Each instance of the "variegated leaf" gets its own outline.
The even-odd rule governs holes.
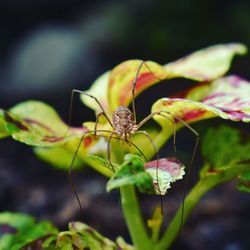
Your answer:
[[[232,58],[236,55],[243,55],[247,52],[247,48],[244,45],[235,43],[236,44],[225,44],[212,46],[195,52],[189,55],[174,62],[165,65],[164,67],[170,78],[178,77],[182,77],[192,79],[198,81],[210,81],[219,77],[225,74],[228,70],[230,66]]]

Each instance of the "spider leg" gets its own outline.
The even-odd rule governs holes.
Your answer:
[[[137,131],[133,134],[142,134],[146,136],[150,142],[153,147],[157,158],[156,169],[156,176],[158,192],[159,192],[161,201],[161,212],[163,215],[163,201],[160,188],[159,179],[159,152],[156,147],[152,139],[149,134],[145,131]]]
[[[99,118],[103,115],[106,119],[106,116],[104,112],[101,112],[97,114],[96,117],[95,127],[95,131],[97,131],[97,125],[98,127]],[[95,134],[96,136],[96,133]]]
[[[82,219],[83,217],[83,209],[82,205],[80,201],[80,199],[77,193],[76,187],[72,177],[72,174],[74,163],[76,159],[78,152],[83,141],[86,135],[92,133],[92,131],[87,131],[89,132],[84,133],[81,137],[76,149],[70,165],[68,173],[68,177],[70,184],[72,190],[75,197],[80,208],[81,214]]]
[[[137,149],[139,153],[143,156],[144,160],[147,162],[149,161],[146,156],[136,144],[130,141],[126,141],[125,139],[125,142],[129,145],[131,145]],[[122,138],[118,137],[112,137],[112,139],[121,140],[119,141],[124,141]],[[100,135],[103,137],[109,138],[108,136]]]
[[[154,74],[150,68],[146,63],[146,62],[142,60],[138,68],[134,79],[132,83],[132,110],[134,118],[134,122],[136,125],[136,118],[135,101],[135,93],[136,85],[139,75],[139,74],[141,70],[143,65],[145,65],[145,66],[150,73],[151,73],[160,81],[164,80],[166,78],[161,78]]]
[[[136,125],[136,117],[135,102],[135,90],[138,77],[142,67],[144,63],[144,61],[142,61],[137,70],[136,75],[133,81],[132,86],[132,109],[134,118],[134,122]]]
[[[114,166],[111,161],[111,152],[110,148],[111,138],[113,138],[113,136],[115,133],[113,130],[108,138],[107,154],[107,158],[109,163],[112,168],[113,172],[115,172],[115,170]]]
[[[74,195],[80,208],[82,218],[83,216],[83,209],[82,205],[80,201],[80,199],[77,193],[76,187],[72,177],[73,167],[77,156],[81,145],[85,137],[89,136],[91,134],[95,134],[99,132],[112,133],[112,131],[106,130],[91,130],[82,134],[82,136],[80,138],[79,143],[78,143],[71,162],[68,173],[68,178]]]
[[[175,120],[179,121],[180,122],[192,132],[196,137],[196,139],[192,154],[190,163],[187,172],[186,176],[186,180],[184,184],[184,189],[182,201],[181,209],[181,221],[180,225],[179,232],[182,230],[185,207],[185,201],[186,193],[188,186],[189,177],[190,177],[193,164],[199,142],[199,133],[195,130],[181,118],[175,115],[170,112],[162,110],[163,111],[154,112],[150,114],[146,117],[137,125],[137,129],[138,129],[154,116],[159,115],[163,117],[168,120],[172,121],[174,126],[173,145],[175,153],[176,153],[182,162],[181,158],[177,152],[176,145],[176,125]],[[169,116],[173,116],[174,120],[170,119]]]
[[[97,98],[90,94],[86,92],[74,89],[73,89],[71,93],[70,103],[69,116],[69,123],[68,121],[69,126],[71,125],[71,121],[72,113],[73,102],[74,94],[77,93],[85,95],[93,99],[97,103],[100,108],[102,112],[100,112],[104,115],[111,126],[113,129],[113,125],[107,114],[104,109],[102,105]]]

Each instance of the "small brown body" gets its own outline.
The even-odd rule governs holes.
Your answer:
[[[116,109],[116,110],[113,114],[112,121],[115,131],[117,134],[117,135],[126,140],[131,138],[131,136],[136,130],[136,126],[133,114],[128,108],[121,106]]]

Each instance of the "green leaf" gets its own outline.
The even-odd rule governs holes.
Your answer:
[[[6,128],[6,122],[4,120],[4,110],[0,109],[0,139],[5,137],[9,136],[9,134]]]
[[[118,238],[117,236],[117,241],[116,239],[117,244],[120,248],[117,249],[126,250],[134,250],[136,249],[132,246],[126,243],[123,238],[119,236]]]
[[[165,195],[170,186],[171,183],[179,179],[181,179],[184,174],[184,167],[180,162],[175,159],[168,159],[164,158],[145,163],[139,155],[127,154],[124,162],[119,168],[117,172],[112,176],[107,185],[107,191],[124,186],[129,185],[135,185],[141,192],[150,194],[154,194]]]
[[[241,191],[244,192],[248,192],[249,194],[250,190],[250,167],[249,167],[248,171],[243,172],[243,173],[238,176],[237,184],[237,188]],[[250,159],[248,163],[250,165]]]
[[[246,46],[240,44],[234,43],[236,44],[225,44],[212,46],[198,51],[191,54],[174,62],[165,65],[165,69],[168,74],[168,78],[181,77],[192,79],[198,81],[210,81],[219,77],[225,74],[228,70],[230,66],[232,58],[236,55],[242,55],[246,54],[247,50]]]
[[[209,164],[213,169],[219,169],[222,167],[229,165],[247,162],[250,158],[249,152],[250,152],[250,142],[242,143],[240,137],[240,132],[236,129],[226,126],[222,126],[218,128],[210,128],[206,134],[202,139],[202,152],[204,157]]]
[[[4,212],[0,214],[0,229],[2,229],[0,240],[0,250],[18,250],[25,246],[29,244],[34,244],[35,241],[40,240],[44,240],[51,235],[55,235],[58,231],[52,224],[47,221],[43,221],[36,223],[34,219],[30,216],[24,214],[18,213]]]
[[[53,108],[46,104],[41,102],[35,101],[27,101],[17,105],[8,111],[4,111],[4,121],[6,125],[6,130],[14,139],[29,145],[38,146],[50,146],[59,145],[64,143],[74,138],[79,138],[88,129],[82,128],[69,128],[60,118]]]
[[[242,141],[240,135],[239,130],[225,126],[222,126],[218,128],[213,128],[209,129],[207,133],[202,140],[202,153],[206,161],[205,167],[202,168],[200,174],[202,180],[206,181],[207,178],[209,178],[209,185],[217,185],[220,183],[233,179],[238,179],[237,188],[241,191],[249,192],[250,168],[250,144],[249,140]]]
[[[98,100],[106,111],[108,112],[109,108],[108,97],[108,86],[110,74],[110,71],[109,71],[107,72],[106,72],[96,79],[96,81],[92,84],[90,89],[87,92],[86,90],[87,93],[92,95],[98,99]],[[91,108],[97,112],[97,113],[101,112],[101,110],[98,104],[93,99],[88,96],[84,95],[80,95],[80,97],[83,103],[90,108]]]
[[[106,250],[113,250],[117,249],[117,248],[116,244],[107,238],[103,236],[99,233],[89,226],[83,223],[79,222],[72,222],[70,223],[69,224],[69,231],[59,233],[57,240],[57,249],[64,250],[85,249],[97,250],[101,249]]]
[[[34,151],[38,157],[52,165],[58,168],[63,169],[69,170],[69,167],[71,163],[74,156],[74,152],[67,150],[65,146],[56,146],[54,147],[36,147],[35,146]],[[85,164],[84,163],[83,159],[78,156],[77,156],[74,163],[74,169],[76,169],[81,167]]]
[[[148,172],[145,171],[144,167],[144,163],[142,159],[138,156],[137,155],[127,154],[125,157],[125,162],[121,165],[117,171],[108,182],[107,185],[107,190],[108,192],[112,190],[113,189],[128,185],[134,185],[139,188],[140,191],[144,193],[154,193],[153,180],[151,176]]]
[[[86,156],[88,157],[88,158],[107,168],[111,168],[109,162],[105,159],[96,155],[92,154],[90,154]],[[113,164],[115,168],[116,165],[117,164]]]

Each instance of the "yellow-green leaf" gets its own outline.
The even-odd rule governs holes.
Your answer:
[[[192,79],[198,81],[210,81],[219,77],[225,74],[228,70],[230,66],[232,59],[235,55],[243,55],[247,52],[247,48],[243,44],[234,43],[230,44],[225,44],[212,46],[198,51],[191,54],[174,62],[165,65],[164,67],[170,78],[178,77],[182,77]]]

